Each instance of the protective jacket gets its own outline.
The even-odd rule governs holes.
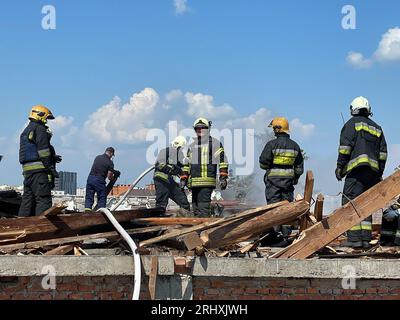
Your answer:
[[[342,129],[340,139],[339,153],[337,163],[337,167],[341,169],[344,177],[357,167],[367,166],[382,176],[384,171],[387,158],[387,145],[382,128],[369,118],[365,116],[354,116],[346,123]]]
[[[183,168],[183,174],[189,177],[188,184],[188,188],[211,187],[216,188],[216,182],[218,166],[220,175],[225,177],[228,176],[228,161],[222,143],[217,139],[210,136],[206,136],[202,137],[196,137],[194,142],[189,145],[187,155],[188,163]]]
[[[55,161],[54,159],[55,155],[54,147],[50,144],[51,136],[46,125],[42,123],[31,120],[20,136],[19,160],[22,165],[23,173],[27,174],[39,172],[46,172],[52,167],[54,167]]]
[[[266,184],[268,182],[280,188],[288,188],[293,187],[294,182],[303,174],[304,168],[304,159],[300,147],[295,141],[291,140],[289,134],[283,133],[277,133],[276,138],[268,142],[259,158],[259,162],[261,169],[266,170],[265,179]]]
[[[172,148],[168,147],[161,150],[158,155],[155,166],[154,179],[169,182],[172,175],[181,175],[183,166],[184,156],[181,148]]]

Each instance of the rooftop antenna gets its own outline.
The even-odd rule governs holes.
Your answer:
[[[345,124],[345,120],[342,112],[340,112],[342,118],[343,124]]]

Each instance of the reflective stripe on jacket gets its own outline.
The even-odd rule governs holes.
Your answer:
[[[31,121],[20,135],[20,139],[19,160],[22,165],[23,173],[31,173],[47,171],[54,163],[55,150],[50,143],[51,136],[47,130],[47,126],[41,123],[35,121]]]
[[[276,133],[276,138],[268,142],[260,156],[259,161],[261,169],[266,170],[265,180],[268,180],[275,185],[279,187],[286,188],[292,187],[294,180],[299,178],[304,173],[304,159],[300,148],[296,142],[290,139],[289,135],[285,133]]]
[[[361,166],[368,166],[375,171],[383,174],[387,158],[387,145],[382,128],[369,118],[365,116],[354,116],[343,126],[341,133],[338,154],[337,166],[342,169],[345,175],[352,171],[354,169]]]
[[[228,174],[228,161],[222,144],[219,140],[212,137],[203,137],[201,138],[196,138],[194,142],[189,145],[187,155],[188,163],[183,168],[183,174],[189,177],[188,185],[190,188],[197,187],[216,187],[216,182],[218,166],[220,175],[227,176]]]
[[[170,182],[171,176],[170,171],[177,167],[181,168],[183,167],[184,157],[183,153],[180,148],[178,149],[168,147],[161,150],[158,155],[155,166],[155,170],[153,178],[165,181]]]

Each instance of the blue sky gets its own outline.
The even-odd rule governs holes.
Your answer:
[[[98,110],[117,96],[122,100],[115,108],[119,111],[134,94],[149,88],[158,95],[154,102],[164,113],[155,111],[132,128],[163,127],[164,122],[178,118],[188,127],[196,114],[183,114],[192,107],[205,108],[229,106],[237,119],[245,119],[262,108],[269,110],[267,118],[278,114],[297,120],[298,130],[293,130],[293,138],[299,142],[312,159],[306,165],[314,170],[319,188],[329,193],[340,189],[333,176],[339,134],[342,123],[340,112],[347,118],[349,102],[359,94],[368,97],[373,107],[374,119],[382,125],[392,151],[387,174],[400,162],[400,137],[397,130],[400,71],[400,59],[395,48],[390,57],[376,58],[370,66],[361,68],[347,59],[350,52],[359,52],[368,60],[378,50],[382,38],[389,30],[400,26],[400,3],[396,1],[344,1],[186,0],[186,11],[177,14],[173,0],[131,1],[88,0],[84,1],[2,1],[0,13],[0,102],[4,121],[0,128],[0,151],[5,157],[0,166],[0,184],[22,184],[17,156],[18,147],[15,138],[25,123],[31,105],[42,103],[50,106],[55,115],[65,117],[60,129],[55,131],[54,146],[65,157],[60,169],[78,171],[80,185],[84,184],[92,158],[111,143],[123,150],[115,162],[126,173],[121,182],[128,182],[147,165],[142,155],[148,146],[135,135],[130,141],[95,139],[96,123],[105,114]],[[48,31],[41,29],[42,7],[48,3],[56,8],[57,29]],[[341,27],[342,7],[348,3],[356,8],[357,30],[345,30]],[[180,96],[166,109],[161,108],[170,102],[165,96],[173,90],[180,90]],[[223,116],[222,110],[217,122],[222,126],[232,113]],[[189,94],[198,95],[196,104]],[[117,131],[115,122],[111,134]],[[157,118],[156,124],[151,121],[151,117]]]

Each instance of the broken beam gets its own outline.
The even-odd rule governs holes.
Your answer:
[[[309,208],[309,203],[303,200],[301,201],[293,202],[278,207],[256,217],[246,220],[240,220],[224,224],[220,226],[202,232],[200,237],[205,247],[209,249],[221,248],[225,246],[238,243],[244,237],[248,237],[252,235],[259,235],[276,225],[281,225],[292,221],[305,214]]]
[[[247,210],[241,213],[236,214],[227,218],[222,218],[215,221],[202,223],[202,224],[195,226],[179,230],[150,239],[143,241],[139,244],[141,247],[149,245],[163,241],[190,233],[196,231],[201,231],[230,221],[234,221],[239,219],[248,218],[280,206],[289,202],[285,201],[281,201],[283,202],[275,203],[270,205],[266,205],[258,208]]]
[[[351,228],[365,219],[377,211],[384,208],[390,201],[400,194],[400,171],[396,172],[368,190],[344,206],[336,210],[329,216],[308,229],[304,231],[303,238],[288,247],[273,255],[272,258],[293,259],[305,259],[324,247]]]
[[[62,202],[53,206],[42,213],[41,212],[40,216],[54,216],[60,214],[63,210],[69,207]]]
[[[323,215],[323,211],[324,197],[322,193],[319,193],[317,197],[314,209],[314,216],[317,221],[318,222],[322,221]]]
[[[32,249],[36,249],[41,248],[47,246],[68,244],[69,243],[76,243],[88,240],[107,238],[120,237],[119,233],[115,231],[92,234],[77,236],[60,238],[29,242],[14,244],[4,245],[0,246],[0,252],[5,253],[9,253],[17,250]],[[141,228],[130,229],[126,231],[129,234],[141,234],[146,233],[166,230],[170,228],[169,226],[153,226],[155,227]]]

